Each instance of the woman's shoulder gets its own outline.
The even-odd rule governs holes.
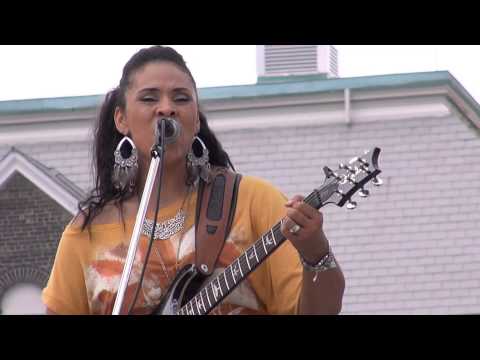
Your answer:
[[[267,204],[278,203],[283,203],[287,200],[285,194],[277,187],[268,180],[256,176],[248,175],[242,177],[238,192],[238,203],[240,207],[245,206],[250,207],[252,206],[261,208]]]
[[[242,177],[239,190],[240,191],[251,193],[250,192],[256,193],[260,192],[273,193],[278,193],[281,191],[269,181],[263,178],[255,176],[250,175],[246,175]]]
[[[122,205],[121,210],[119,204],[113,201],[108,202],[92,219],[89,219],[88,225],[94,226],[105,225],[113,225],[122,223],[122,217],[125,221],[125,219],[130,218],[131,213],[135,205],[134,200],[130,199],[125,201]],[[72,229],[78,230],[82,229],[86,219],[87,218],[86,213],[79,211],[72,219],[68,226]]]

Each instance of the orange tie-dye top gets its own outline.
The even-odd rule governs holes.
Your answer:
[[[42,294],[43,301],[49,309],[59,314],[111,314],[113,309],[119,283],[122,273],[135,219],[125,219],[125,229],[122,223],[92,225],[89,231],[68,225],[62,236],[48,283]],[[296,313],[302,278],[302,269],[297,252],[290,241],[286,241],[226,297],[210,314],[291,314]],[[272,185],[261,179],[244,175],[240,184],[236,211],[232,229],[219,258],[213,277],[231,263],[284,216],[286,197]],[[195,260],[194,220],[196,199],[195,193],[186,204],[187,214],[184,230],[165,240],[155,240],[150,255],[139,295],[131,314],[150,314],[159,303],[178,270]],[[134,296],[139,280],[148,245],[148,237],[142,234],[124,299],[121,313],[127,313]],[[162,221],[174,217],[181,205],[177,203],[161,210],[158,220]]]

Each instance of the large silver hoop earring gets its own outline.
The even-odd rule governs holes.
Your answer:
[[[196,135],[192,144],[191,148],[187,154],[187,184],[192,185],[199,177],[208,183],[210,180],[210,171],[211,167],[209,161],[209,152],[203,141]]]
[[[112,183],[117,191],[130,193],[134,191],[138,169],[138,155],[136,147],[132,140],[128,136],[124,136],[122,140],[118,144],[114,152],[114,166],[112,176]]]

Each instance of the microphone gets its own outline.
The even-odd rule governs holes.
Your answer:
[[[158,119],[156,128],[155,129],[155,137],[160,144],[161,136],[161,125],[163,119],[165,122],[165,144],[169,144],[175,142],[179,136],[181,131],[181,124],[173,118],[166,118],[168,117]]]

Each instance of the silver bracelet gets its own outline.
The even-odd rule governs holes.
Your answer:
[[[319,272],[322,272],[331,269],[336,268],[337,266],[336,262],[333,255],[331,247],[329,247],[329,251],[328,252],[325,256],[321,258],[319,262],[315,264],[310,264],[305,260],[301,254],[299,254],[300,256],[300,260],[305,270],[312,272],[316,272],[312,282],[316,282],[317,278]]]

